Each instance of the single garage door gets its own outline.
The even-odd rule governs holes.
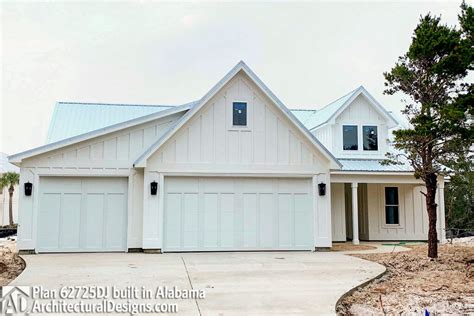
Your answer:
[[[249,250],[310,250],[314,248],[313,236],[312,185],[311,179],[235,178],[166,177],[165,182],[164,243],[164,251],[226,251]]]
[[[81,252],[124,251],[126,248],[127,178],[108,178],[50,177],[40,178],[40,190],[38,220],[38,252]]]

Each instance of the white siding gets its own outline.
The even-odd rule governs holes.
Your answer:
[[[344,183],[333,183],[331,187],[332,190],[331,195],[331,206],[332,228],[332,237],[333,241],[346,241],[345,203],[344,196]]]
[[[235,77],[188,122],[158,151],[151,156],[147,163],[147,169],[158,170],[165,172],[184,171],[236,172],[269,171],[307,173],[317,173],[326,170],[329,160],[315,150],[312,145],[280,111],[269,99],[265,97],[251,81],[242,73]],[[232,127],[232,105],[234,101],[247,102],[247,117],[248,125],[244,127]]]
[[[36,226],[38,207],[38,201],[37,197],[40,177],[47,176],[94,176],[129,177],[128,187],[129,197],[127,206],[128,210],[127,248],[142,248],[142,242],[143,193],[144,183],[143,170],[133,170],[133,162],[143,151],[160,137],[182,114],[177,114],[171,116],[129,128],[72,145],[41,155],[24,160],[20,172],[20,183],[22,184],[28,181],[33,183],[33,195],[28,197],[24,195],[23,186],[19,185],[19,224],[18,249],[36,249]]]
[[[383,158],[387,150],[387,142],[388,134],[387,121],[368,101],[363,95],[359,95],[336,119],[332,128],[333,132],[333,153],[336,157],[345,158],[355,157],[358,158]],[[358,125],[358,140],[359,145],[357,151],[343,151],[343,146],[342,125]],[[378,151],[363,151],[362,125],[378,126]]]
[[[367,192],[369,197],[368,202],[369,226],[369,235],[371,240],[427,240],[428,218],[426,209],[424,196],[420,192],[425,190],[424,186],[404,184],[367,184],[368,191]],[[400,225],[397,226],[385,224],[385,210],[384,191],[386,186],[395,186],[399,188],[399,213]],[[439,226],[439,210],[438,212],[438,228]]]
[[[332,242],[331,231],[329,160],[315,147],[281,111],[253,82],[245,73],[241,72],[235,76],[165,143],[147,161],[144,177],[143,242],[143,249],[162,249],[164,233],[162,225],[164,221],[165,207],[163,188],[166,184],[165,177],[172,175],[193,176],[212,176],[241,177],[245,176],[260,177],[312,177],[314,232],[314,247],[330,247]],[[247,102],[247,127],[232,126],[232,102]],[[161,190],[157,196],[151,196],[147,190],[151,181],[157,181]],[[327,196],[317,196],[317,185],[320,181],[327,183]]]

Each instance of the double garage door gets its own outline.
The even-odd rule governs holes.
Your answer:
[[[98,178],[62,177],[45,177],[40,179],[39,198],[37,245],[37,252],[77,252],[110,251],[126,251],[127,215],[127,178]]]
[[[165,251],[215,251],[238,250],[310,250],[314,248],[313,235],[313,215],[312,184],[311,179],[239,178],[165,177],[164,250]]]

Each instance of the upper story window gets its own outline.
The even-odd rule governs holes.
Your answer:
[[[377,130],[377,126],[363,126],[363,149],[369,151],[377,151],[378,149],[378,141]]]
[[[343,149],[346,150],[358,150],[358,141],[357,126],[355,125],[344,125],[343,128]]]
[[[396,187],[385,187],[385,222],[386,224],[397,225],[399,224],[399,205],[398,188]]]
[[[233,102],[233,126],[247,126],[247,103],[243,102]]]

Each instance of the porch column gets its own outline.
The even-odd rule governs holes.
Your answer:
[[[446,231],[445,212],[445,208],[444,187],[444,179],[440,179],[438,183],[439,193],[439,211],[440,233],[439,231],[440,236],[439,239],[441,243],[447,242],[446,241]]]
[[[353,230],[352,228],[353,241],[352,241],[355,245],[359,244],[359,239],[358,218],[358,184],[357,182],[353,182],[351,183],[352,193],[352,224]]]

